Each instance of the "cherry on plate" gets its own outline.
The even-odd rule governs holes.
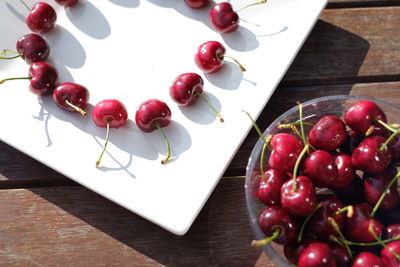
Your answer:
[[[32,34],[27,34],[23,36],[17,41],[16,46],[17,51],[24,60],[30,65],[36,62],[41,62],[45,61],[48,57],[50,53],[50,49],[48,44],[44,38],[37,34],[31,33]]]
[[[57,3],[63,6],[70,7],[75,5],[80,0],[55,0]]]
[[[44,2],[37,2],[31,9],[26,19],[26,23],[30,30],[36,33],[43,34],[50,32],[54,28],[57,18],[57,14],[53,7],[48,4]]]
[[[89,92],[86,87],[75,83],[70,82],[66,82],[61,84],[57,86],[53,92],[53,98],[55,102],[60,108],[73,112],[78,112],[83,115],[87,115],[84,109],[89,99]]]
[[[206,6],[210,1],[211,0],[185,0],[185,3],[190,7],[196,9],[202,8]]]

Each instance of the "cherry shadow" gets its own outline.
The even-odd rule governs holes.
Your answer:
[[[236,63],[233,63],[229,61],[226,61],[230,59],[225,59],[224,65],[222,69],[216,74],[205,74],[205,77],[210,83],[219,88],[227,90],[237,90],[240,86],[241,83],[243,79],[243,73],[240,69]]]
[[[138,0],[110,0],[111,3],[125,7],[130,8],[135,8],[139,6],[140,5],[140,1]]]

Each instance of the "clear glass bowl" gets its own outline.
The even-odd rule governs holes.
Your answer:
[[[400,107],[388,103],[380,100],[364,97],[340,95],[338,96],[331,96],[318,98],[302,103],[303,107],[303,116],[304,120],[315,124],[321,117],[328,115],[334,115],[343,119],[343,115],[346,109],[352,104],[361,100],[371,100],[378,104],[381,109],[386,113],[388,123],[399,123],[400,119]],[[265,207],[265,204],[258,200],[256,192],[258,188],[260,178],[260,156],[263,145],[261,137],[255,145],[250,156],[246,169],[245,192],[248,213],[251,226],[257,240],[267,238],[258,224],[258,217]],[[299,120],[299,108],[296,106],[284,113],[273,122],[264,132],[264,136],[272,135],[281,132],[291,133],[291,129],[285,130],[278,129],[277,125],[295,122]],[[264,251],[271,260],[277,266],[288,267],[293,266],[288,262],[283,254],[283,247],[272,242],[262,247]],[[264,169],[267,170],[267,163],[269,156],[269,152],[267,149],[264,159]]]

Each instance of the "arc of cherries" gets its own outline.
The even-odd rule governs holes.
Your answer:
[[[50,53],[50,48],[46,41],[39,34],[45,34],[51,31],[55,26],[58,15],[52,6],[44,2],[36,2],[31,9],[23,0],[19,0],[29,11],[26,21],[28,28],[35,33],[27,34],[21,37],[17,42],[15,51],[4,49],[0,55],[0,59],[12,59],[20,57],[30,64],[29,72],[27,77],[8,78],[0,80],[0,84],[10,80],[17,80],[24,79],[29,80],[29,88],[32,93],[40,96],[53,95],[54,100],[58,107],[71,112],[78,112],[84,116],[86,115],[85,107],[89,100],[90,95],[88,89],[80,84],[69,82],[59,84],[59,74],[55,67],[45,61]],[[172,155],[169,141],[162,128],[168,126],[171,121],[171,111],[165,102],[155,99],[150,99],[140,104],[135,116],[135,121],[139,129],[144,132],[151,132],[158,129],[165,140],[167,148],[167,156],[160,162],[163,164],[169,161]],[[174,102],[181,106],[192,106],[198,98],[202,99],[216,115],[222,123],[224,120],[219,112],[203,95],[204,82],[200,75],[193,73],[182,73],[170,84],[169,93]],[[124,125],[128,118],[127,110],[123,103],[115,99],[108,99],[99,102],[94,108],[92,114],[92,119],[98,127],[106,128],[106,137],[101,154],[96,162],[96,167],[98,167],[105,152],[109,141],[110,128],[118,128]],[[229,58],[238,64],[239,68],[245,72],[245,68],[237,60],[227,55],[225,47],[217,41],[208,41],[199,46],[195,53],[194,60],[197,66],[205,73],[211,74],[220,71],[223,67],[225,58]],[[209,18],[216,31],[220,33],[229,33],[235,31],[239,25],[239,18],[230,3],[224,2],[214,6],[210,11]],[[206,6],[211,0],[185,0],[186,4],[193,8],[200,8]],[[59,4],[67,7],[71,7],[78,3],[78,0],[54,0]],[[267,2],[263,0],[240,9]],[[15,54],[10,57],[4,56],[8,53]]]

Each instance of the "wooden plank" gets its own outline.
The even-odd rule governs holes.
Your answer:
[[[400,5],[400,1],[398,0],[329,0],[327,7],[328,8],[340,8],[369,7],[390,6],[396,6]]]
[[[394,25],[400,25],[400,7],[386,7],[384,8],[364,8],[342,9],[331,9],[325,10],[291,66],[283,81],[283,86],[313,85],[331,83],[349,83],[379,81],[396,81],[400,79],[400,28]]]
[[[225,179],[218,186],[193,226],[185,236],[176,236],[80,186],[69,186],[46,188],[0,190],[0,198],[2,202],[0,206],[0,262],[2,266],[148,266],[222,266],[252,266],[256,264],[260,266],[271,266],[259,249],[252,248],[249,244],[253,237],[248,221],[244,197],[243,180]]]

